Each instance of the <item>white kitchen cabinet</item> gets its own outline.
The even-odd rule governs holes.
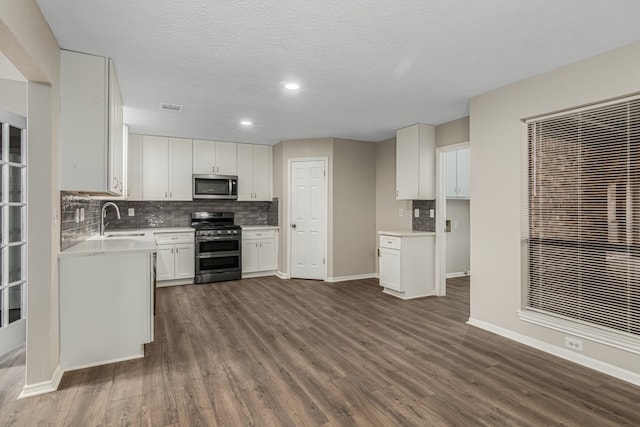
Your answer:
[[[271,229],[265,228],[248,229],[243,226],[242,245],[242,273],[243,277],[254,277],[274,274],[277,269],[277,238],[278,232],[275,228]]]
[[[450,151],[445,153],[446,167],[446,198],[470,199],[470,148],[464,148],[458,150]]]
[[[104,254],[88,253],[84,255],[61,257],[59,263],[60,287],[60,365],[63,371],[95,366],[144,356],[144,344],[153,341],[153,308],[154,304],[153,279],[153,253],[111,253]]]
[[[238,201],[272,201],[272,147],[267,145],[242,144],[238,144],[237,149],[238,159],[237,163],[238,183]]]
[[[142,169],[143,156],[142,151],[142,135],[134,134],[128,134],[127,139],[127,174],[126,179],[127,191],[125,196],[127,200],[138,201],[143,200],[143,191],[142,184],[143,180]]]
[[[435,233],[417,232],[405,232],[401,233],[387,232],[379,232],[379,284],[384,287],[384,293],[403,299],[409,299],[435,295]]]
[[[195,251],[194,232],[164,233],[155,234],[157,249],[157,285],[158,287],[192,283],[195,275]]]
[[[228,175],[234,176],[238,174],[237,169],[237,144],[232,142],[228,142],[201,140],[193,140],[193,174],[205,174]]]
[[[142,170],[143,182],[143,200],[159,200],[188,201],[192,200],[192,139],[172,138],[143,135],[142,140],[142,146],[143,166]]]
[[[398,130],[396,136],[396,200],[435,200],[435,126],[420,124],[416,124]]]
[[[60,71],[60,189],[65,190],[119,196],[123,195],[126,169],[124,151],[123,112],[122,100],[113,63],[109,58],[61,50]]]

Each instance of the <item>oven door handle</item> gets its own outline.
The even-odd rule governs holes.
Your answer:
[[[240,240],[240,236],[238,235],[234,235],[232,236],[209,237],[205,238],[200,237],[196,237],[196,242],[207,242],[225,240]]]

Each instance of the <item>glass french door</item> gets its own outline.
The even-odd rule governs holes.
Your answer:
[[[0,109],[0,355],[25,343],[25,299],[27,282],[26,273],[26,187],[26,118]]]

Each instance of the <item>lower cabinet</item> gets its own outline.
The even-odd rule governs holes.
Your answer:
[[[144,356],[144,344],[153,341],[153,309],[154,303],[153,280],[153,256],[152,252],[142,253],[119,253],[110,252],[102,254],[93,254],[59,257],[60,295],[60,366],[64,371],[96,366]]]
[[[194,233],[162,233],[155,236],[157,247],[157,254],[156,277],[158,287],[192,283],[195,275],[195,254]]]
[[[435,295],[435,233],[412,232],[387,234],[379,231],[379,284],[384,287],[384,292],[402,299],[409,299]]]
[[[274,274],[277,269],[277,230],[273,229],[261,230],[245,230],[243,227],[242,244],[242,271],[243,277],[250,277]]]

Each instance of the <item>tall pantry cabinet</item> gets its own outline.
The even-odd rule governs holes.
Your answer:
[[[124,132],[122,100],[113,63],[109,58],[62,50],[61,55],[60,80],[61,102],[60,133],[61,137],[60,160],[60,185],[62,190],[121,196],[125,191],[125,177],[126,169],[124,151]]]

